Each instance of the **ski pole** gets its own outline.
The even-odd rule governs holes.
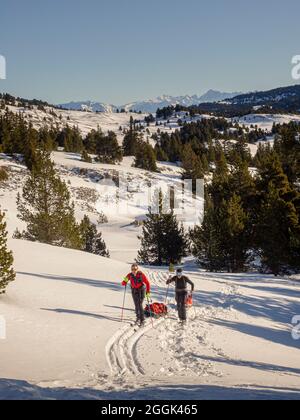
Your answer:
[[[124,296],[122,310],[121,321],[122,323],[124,318],[124,314],[125,302],[126,298],[127,284],[125,287]]]
[[[194,292],[192,292],[192,296],[194,309],[195,319],[197,318],[197,314],[196,307],[194,303]]]
[[[153,329],[154,327],[154,323],[152,314],[151,305],[149,298],[147,296],[147,300],[150,314],[152,326]]]
[[[167,303],[167,301],[169,293],[170,285],[168,285],[165,299],[165,306]]]
[[[167,308],[168,298],[169,293],[170,285],[168,285],[165,299],[165,305]],[[168,313],[167,311],[164,317],[165,318],[167,318],[168,314]]]

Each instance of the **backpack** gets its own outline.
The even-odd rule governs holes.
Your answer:
[[[158,319],[159,318],[164,316],[168,313],[168,309],[166,305],[161,303],[154,303],[150,305],[147,305],[145,309],[145,314],[147,317],[151,317],[151,316]]]
[[[134,288],[139,289],[143,284],[143,276],[141,272],[138,272],[136,276],[135,276],[131,273],[129,274],[130,278],[131,286]]]

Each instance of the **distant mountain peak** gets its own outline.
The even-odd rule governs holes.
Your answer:
[[[155,98],[142,101],[138,101],[119,106],[111,105],[100,102],[88,101],[90,100],[79,102],[72,102],[58,105],[66,109],[91,112],[106,112],[110,113],[115,112],[119,109],[124,109],[127,111],[134,111],[146,113],[156,113],[157,109],[166,107],[179,105],[186,106],[198,105],[202,103],[218,102],[235,97],[241,94],[240,92],[229,93],[221,92],[216,90],[210,89],[203,96],[193,95],[176,96],[166,95],[162,95]]]
[[[77,102],[73,101],[68,103],[62,104],[57,105],[65,109],[77,111],[95,112],[112,113],[117,111],[117,107],[113,105],[88,100],[84,101],[79,101]]]

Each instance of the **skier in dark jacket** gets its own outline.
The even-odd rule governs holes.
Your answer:
[[[176,276],[172,278],[171,278],[167,281],[167,285],[170,285],[171,283],[175,283],[176,291],[176,299],[179,318],[182,323],[185,323],[187,319],[186,302],[186,301],[188,294],[188,290],[187,285],[190,284],[192,289],[192,293],[194,290],[194,283],[187,277],[183,275],[183,270],[179,268],[176,272]]]
[[[146,276],[146,275],[141,272],[137,264],[133,264],[131,268],[132,271],[125,278],[122,284],[125,287],[130,282],[132,293],[133,300],[135,305],[136,314],[137,318],[136,325],[143,326],[145,322],[144,302],[146,296],[148,300],[151,296],[150,291],[150,285],[149,281]]]

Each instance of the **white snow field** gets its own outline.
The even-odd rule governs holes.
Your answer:
[[[31,109],[22,107],[12,106],[6,107],[11,111],[23,115],[24,118],[32,123],[34,127],[38,128],[51,125],[58,125],[61,129],[67,124],[70,126],[77,126],[85,137],[93,129],[97,130],[98,126],[104,131],[102,132],[113,131],[117,133],[120,127],[128,129],[131,115],[136,120],[143,120],[147,114],[123,113],[97,113],[77,111],[72,111],[62,110],[50,107],[45,107],[43,111],[34,105]]]
[[[106,112],[89,112],[69,110],[65,110],[49,107],[44,107],[44,109],[40,109],[36,106],[32,106],[32,109],[10,105],[6,107],[13,113],[20,114],[37,129],[45,126],[48,127],[52,125],[57,126],[62,130],[66,125],[78,127],[84,138],[91,130],[96,130],[99,126],[104,133],[111,131],[116,133],[120,144],[124,136],[122,131],[120,131],[120,126],[123,130],[129,128],[131,117],[144,128],[145,139],[151,140],[151,135],[157,132],[159,127],[161,132],[173,132],[179,128],[178,119],[174,122],[161,121],[161,125],[157,128],[154,122],[148,127],[150,135],[145,131],[147,127],[144,118],[150,114],[143,114],[131,112],[118,113]],[[5,112],[5,110],[0,110],[0,114]]]
[[[146,328],[135,332],[129,325],[135,318],[130,292],[127,296],[124,319],[121,323],[121,310],[124,293],[121,282],[130,269],[130,264],[137,256],[140,228],[131,222],[143,212],[132,204],[132,215],[108,214],[108,223],[99,226],[113,258],[108,259],[77,251],[11,239],[13,231],[23,226],[17,218],[16,195],[21,188],[26,173],[24,167],[2,156],[0,164],[9,168],[11,180],[0,186],[0,207],[6,212],[9,234],[9,246],[14,252],[17,280],[8,287],[7,294],[0,297],[0,322],[6,321],[6,339],[0,339],[0,399],[93,399],[97,400],[140,399],[174,400],[179,399],[300,399],[300,340],[296,340],[299,330],[291,321],[300,313],[300,278],[275,278],[267,275],[249,274],[234,275],[202,272],[190,261],[186,261],[185,270],[195,283],[196,288],[194,308],[189,311],[187,326],[183,329],[178,326],[173,288],[169,292],[168,302],[170,310],[166,318],[152,322],[148,319]],[[131,196],[138,193],[138,188],[150,176],[147,172],[132,168],[130,158],[118,166],[82,163],[72,154],[54,153],[53,157],[62,176],[68,183],[76,203],[76,215],[79,220],[87,213],[95,223],[99,216],[99,204],[106,200],[112,204],[112,195],[103,196],[97,181],[105,173],[128,173],[132,180]],[[153,301],[165,302],[167,290],[165,284],[169,274],[165,269],[143,267],[152,284]],[[157,187],[164,180],[179,180],[180,167],[162,164],[163,173],[151,175]]]
[[[291,122],[296,122],[298,125],[300,122],[300,115],[286,114],[250,114],[243,117],[233,118],[232,121],[250,128],[252,126],[256,126],[261,129],[270,132],[272,131],[273,124],[287,124]]]

